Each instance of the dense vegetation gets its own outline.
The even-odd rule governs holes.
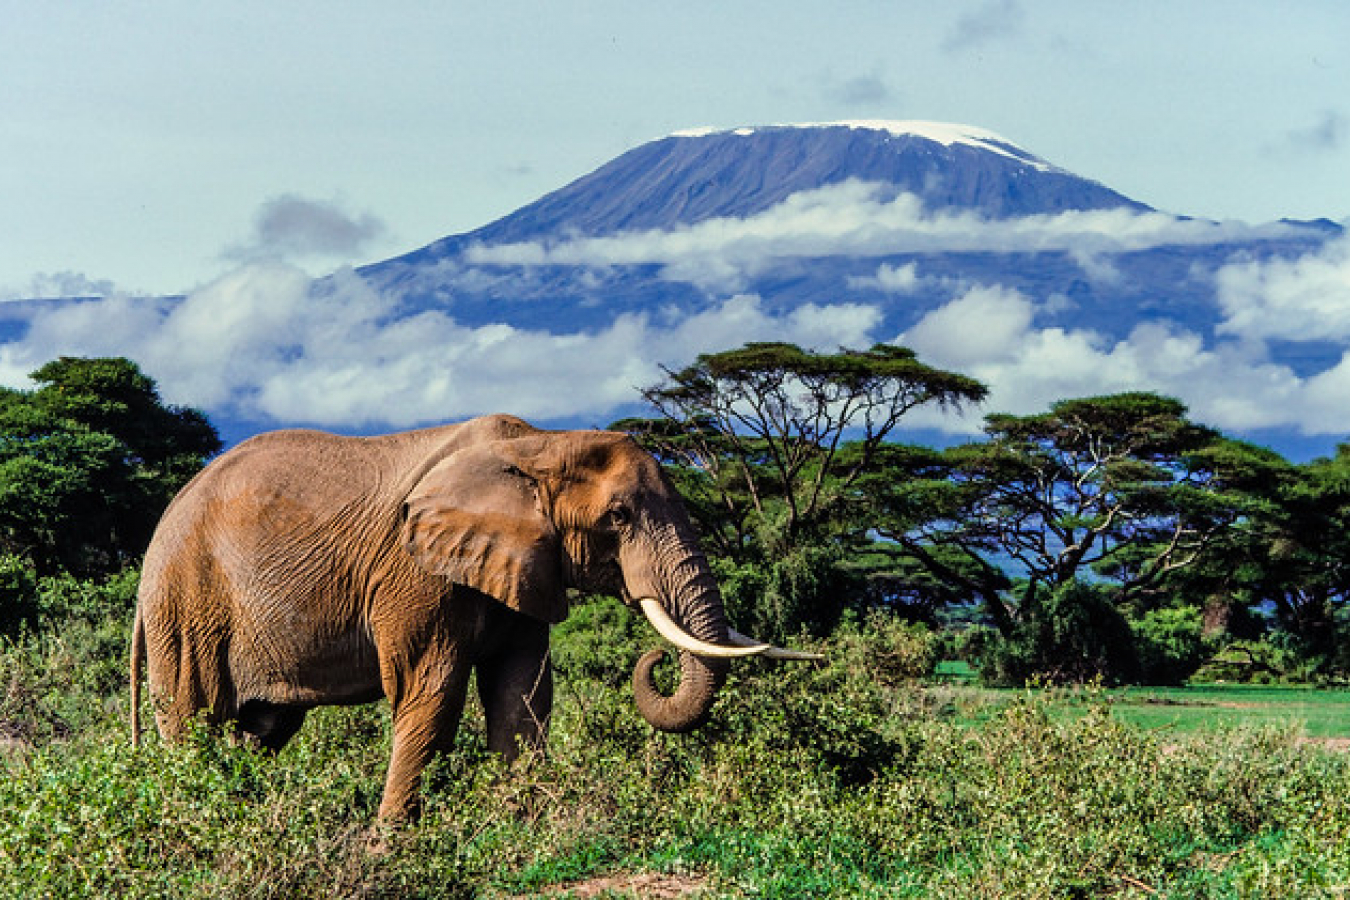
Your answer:
[[[706,356],[643,394],[660,416],[619,422],[664,460],[687,496],[720,572],[732,612],[759,633],[784,638],[802,630],[825,637],[843,612],[881,609],[946,631],[951,653],[968,658],[991,684],[1019,685],[1032,676],[1057,681],[1180,683],[1210,662],[1225,677],[1339,681],[1350,675],[1350,449],[1302,466],[1190,420],[1180,401],[1144,392],[1063,400],[1034,415],[990,414],[982,440],[939,449],[891,441],[906,414],[925,404],[958,405],[983,398],[985,388],[967,377],[927,367],[899,347],[817,354],[784,344],[755,344]]]
[[[0,721],[32,724],[0,754],[0,895],[19,897],[526,897],[613,886],[616,896],[641,896],[639,873],[704,897],[1332,896],[1350,881],[1350,756],[1302,743],[1288,726],[1191,736],[1123,725],[1104,694],[1006,691],[997,698],[910,680],[932,662],[932,637],[891,617],[842,624],[827,643],[832,662],[818,668],[765,663],[739,665],[707,728],[686,737],[657,734],[637,716],[627,687],[628,667],[653,637],[613,601],[585,603],[557,632],[558,695],[548,754],[505,770],[485,753],[482,725],[472,709],[455,751],[437,767],[422,820],[387,835],[372,827],[390,746],[384,705],[319,710],[287,751],[272,759],[203,732],[179,747],[151,741],[135,752],[127,745],[123,649],[131,580],[96,592],[51,584],[43,595],[69,624],[7,644],[0,656]]]
[[[1105,682],[1216,679],[1335,681],[1347,673],[1345,517],[1350,516],[1350,453],[1300,466],[1191,422],[1178,402],[1146,393],[1068,400],[1034,417],[990,416],[986,440],[939,450],[894,442],[902,418],[918,406],[978,401],[984,387],[890,347],[817,356],[786,345],[756,345],[703,358],[646,393],[658,417],[623,423],[659,454],[687,495],[739,624],[827,651],[825,665],[739,662],[708,726],[691,736],[659,735],[636,715],[627,683],[634,659],[656,639],[615,601],[588,599],[554,632],[557,698],[548,753],[505,769],[485,752],[481,723],[472,709],[455,750],[436,767],[423,819],[392,833],[373,827],[391,740],[384,705],[317,711],[288,750],[271,759],[203,730],[183,745],[128,747],[126,652],[139,552],[164,503],[220,445],[201,414],[163,405],[152,382],[125,360],[60,360],[35,373],[36,389],[0,395],[0,896],[419,897],[639,894],[657,875],[668,892],[730,897],[1338,896],[1350,882],[1350,757],[1304,739],[1297,722],[1201,733],[1127,724]],[[941,660],[964,659],[1003,693],[947,684],[932,675]]]

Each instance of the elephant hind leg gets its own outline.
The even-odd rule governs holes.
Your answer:
[[[241,705],[237,717],[237,728],[246,740],[270,752],[278,752],[301,729],[309,707],[279,704],[252,698]]]
[[[192,721],[199,720],[210,726],[219,725],[230,716],[229,688],[223,677],[223,647],[204,648],[178,634],[162,629],[156,629],[147,624],[147,675],[158,730],[164,739],[174,741],[181,739],[188,730]]]

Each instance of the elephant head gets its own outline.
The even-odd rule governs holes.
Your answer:
[[[659,632],[679,648],[681,673],[678,687],[670,697],[657,691],[651,674],[663,651],[647,653],[634,670],[635,701],[644,719],[661,730],[679,732],[696,728],[705,718],[726,675],[729,657],[756,654],[780,657],[813,658],[752,641],[729,628],[718,589],[681,499],[654,459],[627,436],[607,432],[529,433],[469,444],[450,453],[429,468],[408,495],[404,507],[404,544],[421,567],[490,595],[516,611],[554,624],[566,616],[568,588],[618,596],[647,615]]]

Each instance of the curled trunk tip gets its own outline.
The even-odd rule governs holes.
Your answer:
[[[679,653],[681,675],[679,685],[671,696],[664,696],[655,684],[654,668],[665,656],[665,649],[656,649],[643,654],[632,673],[636,704],[642,717],[656,729],[672,733],[685,733],[696,729],[706,721],[718,691],[725,679],[727,664],[725,660],[714,660],[695,656],[685,651]]]

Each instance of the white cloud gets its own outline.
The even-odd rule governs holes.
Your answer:
[[[106,297],[118,291],[111,280],[90,278],[83,273],[68,271],[35,274],[25,285],[0,286],[0,302],[13,300],[92,297]]]
[[[993,411],[1029,414],[1041,411],[1059,399],[1146,389],[1185,400],[1194,419],[1233,432],[1272,427],[1290,428],[1309,434],[1350,432],[1350,406],[1342,401],[1350,386],[1350,359],[1329,372],[1304,380],[1288,367],[1269,361],[1263,347],[1224,341],[1207,347],[1203,336],[1167,323],[1143,323],[1124,339],[1113,340],[1091,330],[1036,326],[1037,305],[1019,292],[998,288],[977,288],[930,312],[896,341],[914,348],[924,361],[970,374],[990,386],[990,397],[980,410],[969,410],[961,419],[916,418],[915,423],[978,432],[984,414]]]
[[[538,419],[607,421],[612,411],[637,401],[637,389],[660,381],[662,365],[681,366],[698,354],[756,340],[782,340],[820,349],[869,346],[876,339],[883,312],[866,304],[807,305],[779,315],[753,294],[733,294],[691,314],[674,310],[617,316],[599,330],[561,334],[500,324],[469,327],[453,318],[453,305],[402,318],[396,297],[384,294],[347,269],[319,289],[296,267],[274,263],[245,266],[177,302],[115,295],[102,300],[61,303],[26,311],[28,329],[23,340],[0,345],[0,381],[23,385],[27,373],[57,355],[128,355],[159,381],[166,399],[240,417],[354,430],[394,428],[500,410]],[[1270,359],[1269,340],[1350,340],[1350,238],[1341,238],[1299,259],[1230,264],[1216,274],[1222,321],[1217,340],[1167,323],[1144,323],[1122,339],[1083,328],[1048,326],[1060,300],[1035,298],[999,285],[951,287],[952,300],[926,314],[895,341],[914,348],[923,360],[978,377],[993,390],[989,402],[958,420],[925,410],[913,422],[950,430],[976,432],[986,411],[1038,412],[1057,399],[1126,390],[1152,390],[1181,397],[1197,419],[1230,431],[1280,427],[1310,434],[1350,434],[1350,358],[1307,378]],[[911,243],[1043,241],[1095,233],[1105,247],[1209,233],[1224,226],[1118,213],[1042,217],[1039,223],[989,223],[969,216],[926,215],[911,197],[884,202],[857,184],[833,193],[819,192],[758,220],[610,239],[609,249],[692,269],[703,252],[734,274],[786,250],[805,254],[848,234],[881,248],[909,222]],[[915,264],[881,266],[859,280],[896,293],[949,284],[921,277]],[[480,248],[480,254],[507,253],[585,261],[600,246],[577,240],[552,247]],[[868,226],[847,216],[868,206],[893,218]],[[495,270],[466,264],[453,277],[486,278]],[[984,236],[959,234],[961,226],[985,230]]]
[[[846,281],[849,287],[860,289],[875,289],[890,293],[910,293],[917,289],[921,280],[917,273],[917,263],[912,262],[899,266],[883,263],[873,276],[849,276]]]
[[[905,193],[893,197],[886,185],[851,180],[794,195],[764,212],[745,218],[717,218],[686,227],[552,241],[473,246],[466,252],[467,263],[478,265],[565,265],[603,268],[616,265],[654,264],[663,266],[664,277],[727,293],[745,289],[747,279],[786,258],[807,258],[839,254],[860,257],[943,252],[1071,252],[1090,276],[1115,277],[1105,256],[1163,245],[1203,244],[1291,233],[1291,227],[1277,224],[1257,227],[1175,217],[1161,212],[1139,212],[1123,208],[988,219],[970,211],[928,210],[917,196]]]
[[[987,365],[1009,360],[1016,355],[1018,342],[1028,333],[1035,311],[1032,302],[1018,291],[994,286],[975,288],[925,316],[904,335],[904,342],[927,355],[942,361],[942,365],[962,370],[981,364]]]
[[[26,374],[56,355],[122,355],[134,359],[157,380],[167,401],[284,424],[307,424],[348,429],[397,428],[500,410],[549,419],[592,417],[602,425],[613,409],[638,400],[637,389],[660,381],[661,365],[680,366],[707,350],[733,347],[749,340],[782,340],[820,348],[866,345],[881,316],[877,310],[859,304],[807,305],[781,316],[768,313],[756,295],[735,296],[694,315],[668,317],[657,323],[642,315],[621,315],[602,331],[557,334],[496,324],[467,328],[440,310],[396,319],[395,302],[349,271],[338,273],[321,292],[311,293],[311,281],[298,269],[277,263],[244,266],[176,303],[115,297],[102,301],[62,305],[35,313],[25,340],[0,346],[0,380],[22,386]]]
[[[1226,265],[1216,273],[1218,299],[1226,320],[1219,326],[1219,332],[1250,340],[1280,339],[1297,341],[1350,339],[1350,234],[1324,244],[1315,252],[1293,259],[1275,259]]]

